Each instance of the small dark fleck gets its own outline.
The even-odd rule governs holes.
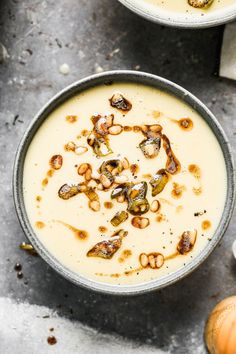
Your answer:
[[[57,342],[57,338],[56,340],[55,336],[49,336],[47,339],[48,344],[51,345],[55,345]]]
[[[54,328],[52,327],[48,330],[52,332],[53,330],[54,332]]]
[[[17,274],[17,276],[20,280],[21,279],[23,278],[23,274],[20,270]]]
[[[15,270],[17,271],[21,271],[22,269],[22,265],[20,263],[16,263],[14,267]]]

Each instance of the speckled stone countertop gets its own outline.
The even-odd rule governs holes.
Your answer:
[[[119,336],[120,349],[126,350],[126,343],[129,339],[134,346],[146,345],[142,353],[163,352],[182,354],[205,353],[202,337],[205,320],[210,310],[220,299],[236,293],[236,261],[232,258],[231,245],[236,235],[236,216],[234,216],[223,240],[206,262],[190,276],[175,285],[158,292],[137,297],[113,298],[87,291],[69,283],[49,268],[45,262],[38,257],[32,257],[17,248],[25,238],[17,219],[13,205],[11,179],[15,152],[22,135],[35,113],[58,91],[74,81],[87,75],[104,70],[117,69],[133,69],[147,71],[172,80],[193,92],[213,111],[225,130],[236,155],[236,82],[220,79],[217,75],[223,27],[196,31],[165,28],[146,21],[130,12],[115,0],[58,0],[36,1],[2,0],[0,4],[0,41],[5,47],[0,46],[0,133],[1,204],[0,286],[1,307],[0,312],[0,353],[7,353],[71,353],[77,348],[78,353],[101,353],[95,346],[107,346],[108,339],[73,348],[68,346],[68,338],[56,333],[58,343],[52,347],[47,344],[48,324],[45,317],[45,337],[37,337],[37,331],[30,332],[31,323],[36,326],[36,313],[42,314],[37,305],[42,309],[48,308],[49,313],[64,317],[63,327],[72,322],[75,329],[80,324],[89,326],[96,330],[88,335],[93,339],[100,336],[99,332]],[[19,261],[23,266],[23,279],[18,279],[13,266]],[[68,75],[60,74],[59,67],[66,62],[71,70]],[[25,337],[19,330],[28,323]],[[18,317],[25,313],[24,322]],[[22,306],[31,307],[28,313]]]

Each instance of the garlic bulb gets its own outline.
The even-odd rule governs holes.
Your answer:
[[[236,296],[232,296],[222,301],[214,308],[209,317],[206,325],[205,332],[205,338],[206,344],[210,354],[236,354]]]

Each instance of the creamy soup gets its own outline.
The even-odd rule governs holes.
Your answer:
[[[86,277],[101,282],[117,284],[129,284],[140,283],[163,277],[180,269],[196,257],[207,246],[219,224],[226,198],[226,170],[223,155],[217,140],[207,124],[191,107],[169,94],[152,87],[129,83],[115,83],[92,88],[77,95],[67,101],[49,115],[37,132],[30,145],[25,159],[23,181],[25,207],[31,224],[36,235],[53,256],[69,269]]]
[[[202,16],[203,15],[216,10],[221,9],[230,5],[236,4],[236,0],[213,0],[213,2],[206,0],[152,0],[144,0],[147,2],[169,11],[173,11],[181,13],[198,14]]]

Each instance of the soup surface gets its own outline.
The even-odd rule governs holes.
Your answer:
[[[208,13],[216,10],[221,9],[230,5],[236,4],[236,0],[215,0],[208,6],[201,7],[197,7],[191,6],[188,2],[188,0],[144,0],[147,2],[169,11],[173,11],[181,13],[195,14],[204,15]],[[204,4],[204,0],[190,0],[194,3],[198,3],[203,2]],[[133,0],[136,1],[138,0]]]
[[[214,135],[206,123],[192,108],[173,96],[152,87],[130,83],[114,83],[95,87],[80,93],[67,101],[49,115],[35,135],[30,145],[25,159],[23,181],[25,207],[31,224],[37,236],[51,254],[69,269],[86,277],[101,282],[120,284],[130,284],[146,282],[165,276],[180,269],[197,256],[211,240],[220,220],[223,211],[226,195],[226,170],[222,151]]]

